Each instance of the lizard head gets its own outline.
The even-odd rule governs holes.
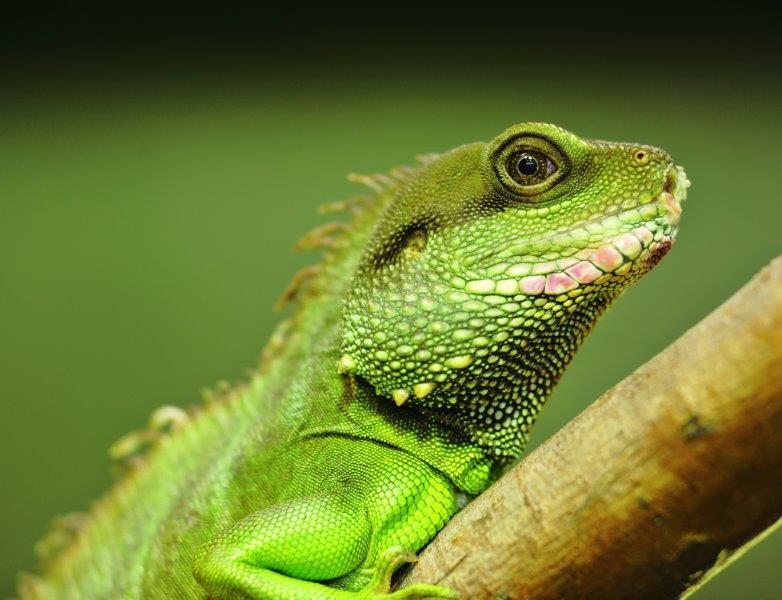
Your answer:
[[[507,129],[488,144],[478,143],[458,147],[426,165],[390,192],[388,203],[376,225],[357,272],[343,312],[341,372],[351,371],[375,386],[376,392],[401,404],[438,409],[459,427],[481,422],[478,435],[487,445],[507,445],[506,428],[525,431],[585,334],[605,307],[625,288],[658,263],[673,244],[688,183],[685,174],[664,151],[650,146],[584,139],[551,124],[523,123]]]

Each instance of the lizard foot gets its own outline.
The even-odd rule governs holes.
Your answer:
[[[390,593],[391,576],[403,563],[414,563],[417,559],[416,555],[400,546],[392,546],[382,553],[379,559],[372,579],[367,587],[367,598],[374,600],[407,600],[433,598],[439,598],[458,599],[458,593],[454,590],[443,586],[428,584],[415,584]]]

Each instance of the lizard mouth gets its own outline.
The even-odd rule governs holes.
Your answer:
[[[486,268],[487,278],[467,281],[465,288],[468,292],[480,295],[514,296],[519,294],[527,296],[542,295],[558,296],[588,286],[619,280],[632,272],[645,272],[662,259],[674,242],[689,181],[681,167],[672,167],[667,173],[660,192],[643,202],[628,200],[617,209],[584,221],[569,229],[508,246],[491,256],[493,264]]]
[[[681,204],[686,198],[686,191],[690,184],[682,167],[672,167],[666,175],[663,185],[662,191],[651,201],[663,204],[667,207],[670,219],[674,226],[678,226],[682,210]]]
[[[683,169],[679,167],[671,167],[666,175],[660,192],[646,200],[640,201],[633,199],[628,199],[620,203],[620,207],[580,222],[570,228],[558,231],[531,241],[530,243],[538,243],[548,240],[558,241],[561,236],[582,228],[590,229],[590,227],[604,223],[609,224],[610,220],[616,218],[623,222],[629,222],[640,214],[639,222],[665,216],[671,223],[672,227],[677,227],[679,222],[682,211],[681,205],[686,198],[686,191],[690,184]],[[653,209],[664,207],[663,213],[655,213]]]

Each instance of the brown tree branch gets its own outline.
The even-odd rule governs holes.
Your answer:
[[[420,581],[441,583],[460,591],[463,598],[523,598],[528,599],[677,597],[708,577],[782,517],[782,260],[780,256],[716,311],[602,397],[456,516],[427,549],[400,585]]]

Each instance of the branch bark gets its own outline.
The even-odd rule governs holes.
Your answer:
[[[400,586],[415,582],[440,583],[457,589],[464,598],[673,598],[695,587],[736,556],[756,538],[779,522],[782,515],[782,255],[759,273],[735,295],[669,347],[609,391],[456,516],[422,554],[416,566],[400,581]]]

